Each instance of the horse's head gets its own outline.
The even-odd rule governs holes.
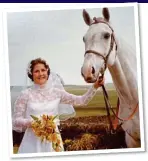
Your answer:
[[[101,73],[103,74],[107,66],[115,64],[114,63],[116,54],[117,46],[115,41],[114,32],[109,22],[110,18],[110,16],[108,8],[103,8],[102,12],[103,16],[101,19],[101,17],[97,18],[95,16],[92,20],[86,10],[83,10],[83,17],[85,22],[89,27],[88,31],[87,32],[83,38],[83,40],[85,44],[85,56],[83,65],[81,71],[82,75],[87,83],[91,83],[95,82],[100,74]]]

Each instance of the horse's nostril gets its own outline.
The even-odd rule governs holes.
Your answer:
[[[87,81],[91,81],[92,78],[91,77],[87,77]]]
[[[92,68],[92,74],[96,73],[95,72],[95,70],[93,66]]]

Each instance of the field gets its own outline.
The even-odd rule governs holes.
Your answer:
[[[97,92],[96,94],[86,107],[87,108],[92,108],[90,109],[94,108],[105,109],[104,97],[102,91],[101,87]],[[76,88],[65,87],[65,90],[70,93],[77,95],[82,95],[86,92],[88,88],[91,88],[89,87],[74,87]],[[107,89],[107,91],[109,96],[110,102],[113,107],[116,107],[117,101],[117,96],[116,92],[114,88],[111,88]]]
[[[127,147],[125,145],[124,138],[124,134],[123,130],[119,127],[117,133],[116,133],[112,135],[109,133],[109,126],[108,121],[106,116],[106,112],[104,100],[102,92],[100,89],[97,93],[89,103],[86,107],[74,107],[76,111],[76,116],[73,118],[68,119],[70,120],[63,121],[59,127],[61,131],[61,135],[63,140],[65,151],[85,150],[104,149],[123,148]],[[76,87],[67,86],[69,87],[65,87],[66,91],[67,91],[76,95],[82,95],[87,91],[88,87],[82,87],[74,86]],[[112,106],[116,111],[117,98],[116,91],[112,88],[108,88],[108,90],[109,98]],[[23,135],[22,133],[22,136],[17,136],[18,139],[20,137],[19,141],[14,141],[14,153],[18,152],[17,151],[18,145],[19,145]],[[114,119],[112,115],[112,120]],[[15,136],[13,139],[15,140]],[[14,134],[17,135],[19,134]]]

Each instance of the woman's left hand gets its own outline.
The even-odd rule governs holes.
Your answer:
[[[96,88],[96,89],[100,87],[104,84],[104,77],[102,78],[101,76],[94,84],[94,88]]]

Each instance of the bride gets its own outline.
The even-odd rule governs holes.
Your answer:
[[[77,96],[69,93],[65,91],[60,82],[59,83],[55,82],[61,80],[56,78],[52,72],[52,82],[50,76],[50,70],[49,66],[46,61],[40,58],[38,58],[31,61],[28,67],[27,73],[29,78],[34,82],[33,86],[22,91],[15,101],[14,110],[12,121],[13,125],[13,130],[18,131],[16,132],[21,132],[25,131],[25,133],[19,148],[18,153],[28,153],[47,152],[51,152],[55,150],[52,147],[52,142],[43,142],[37,137],[35,135],[31,127],[32,119],[30,115],[34,115],[38,117],[44,114],[53,115],[59,115],[62,117],[56,118],[55,122],[57,126],[56,128],[58,131],[59,120],[66,120],[71,116],[75,114],[73,106],[84,106],[88,104],[88,103],[93,97],[96,93],[97,89],[104,83],[104,80],[97,80],[94,84],[85,94],[81,96]],[[62,151],[64,150],[62,143],[62,139],[60,135]],[[58,84],[60,86],[55,86],[54,84]]]

